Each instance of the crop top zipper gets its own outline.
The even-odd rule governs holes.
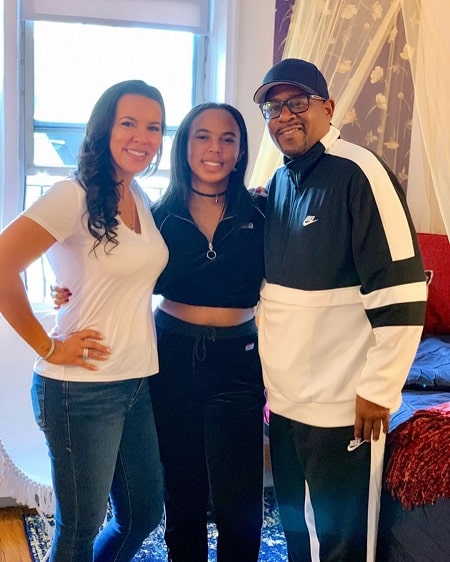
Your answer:
[[[217,231],[217,229],[222,221],[228,220],[232,218],[233,217],[222,217],[218,223],[214,232],[212,239],[210,240],[202,233],[204,235],[208,242],[208,251],[206,252],[206,256],[208,260],[213,260],[216,258],[217,254],[213,246],[213,244],[214,236]],[[231,232],[227,232],[224,237],[228,236]]]
[[[232,216],[223,216],[218,223],[216,227],[215,231],[211,240],[207,238],[203,232],[199,228],[197,224],[192,219],[181,216],[175,214],[174,217],[178,218],[187,222],[193,225],[204,237],[207,241],[208,245],[208,249],[206,253],[207,260],[213,261],[217,256],[217,254],[214,248],[213,243],[215,233],[221,222],[232,219]],[[229,232],[225,234],[225,237],[231,233]],[[165,220],[168,218],[167,216]]]

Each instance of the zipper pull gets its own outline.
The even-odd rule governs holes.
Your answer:
[[[206,256],[209,260],[213,260],[215,259],[217,254],[213,247],[212,241],[209,241],[208,246],[209,248],[206,254]]]

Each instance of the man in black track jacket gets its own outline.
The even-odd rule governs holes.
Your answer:
[[[342,140],[338,129],[330,124],[334,109],[324,77],[312,63],[297,59],[286,59],[269,70],[253,98],[259,104],[274,143],[284,155],[284,164],[269,181],[265,233],[266,279],[262,289],[259,319],[259,342],[270,411],[270,437],[274,483],[291,562],[320,561],[359,562],[374,561],[384,444],[390,413],[400,406],[402,388],[422,334],[426,297],[424,270],[413,226],[402,189],[391,171],[370,151]]]

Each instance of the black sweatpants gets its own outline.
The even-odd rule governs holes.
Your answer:
[[[282,417],[271,412],[269,425],[271,457],[274,485],[282,524],[286,537],[290,562],[307,562],[318,559],[312,555],[311,544],[318,546],[321,562],[365,562],[373,559],[373,554],[376,540],[376,524],[378,516],[384,442],[384,438],[380,437],[380,443],[364,443],[351,453],[346,449],[353,436],[353,426],[333,428],[314,427]],[[305,499],[308,486],[313,515],[312,524],[308,526],[305,516]]]
[[[208,558],[207,531],[208,498],[211,497],[214,520],[218,529],[217,562],[256,562],[258,558],[263,512],[263,408],[265,401],[261,368],[257,348],[257,333],[254,320],[233,328],[216,328],[187,324],[157,309],[155,316],[157,330],[160,373],[149,378],[164,474],[166,523],[165,538],[169,553],[169,559],[174,562],[206,562]]]

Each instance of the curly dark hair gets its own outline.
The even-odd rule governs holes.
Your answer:
[[[162,135],[166,129],[164,100],[159,90],[141,80],[126,80],[113,85],[104,92],[95,104],[86,127],[86,131],[79,150],[77,168],[75,172],[75,176],[86,191],[86,200],[88,219],[88,230],[95,239],[92,249],[93,253],[100,244],[105,243],[105,253],[119,244],[116,231],[118,223],[116,218],[118,211],[118,205],[120,197],[119,190],[120,182],[116,181],[114,164],[110,149],[110,140],[118,103],[122,97],[129,94],[144,96],[155,101],[160,105],[162,112]],[[151,175],[157,171],[162,155],[162,143],[159,148],[154,161],[150,164],[145,173]]]
[[[240,145],[239,149],[241,156],[230,176],[226,197],[227,208],[238,218],[237,224],[247,220],[249,211],[248,200],[251,196],[245,186],[244,179],[248,163],[248,138],[247,129],[242,114],[234,107],[226,103],[206,102],[197,105],[188,112],[177,129],[172,146],[170,161],[170,178],[168,187],[162,197],[155,205],[155,209],[162,205],[173,212],[187,208],[192,185],[191,174],[187,156],[190,128],[195,118],[205,111],[211,109],[217,109],[227,111],[237,123],[240,133]]]

